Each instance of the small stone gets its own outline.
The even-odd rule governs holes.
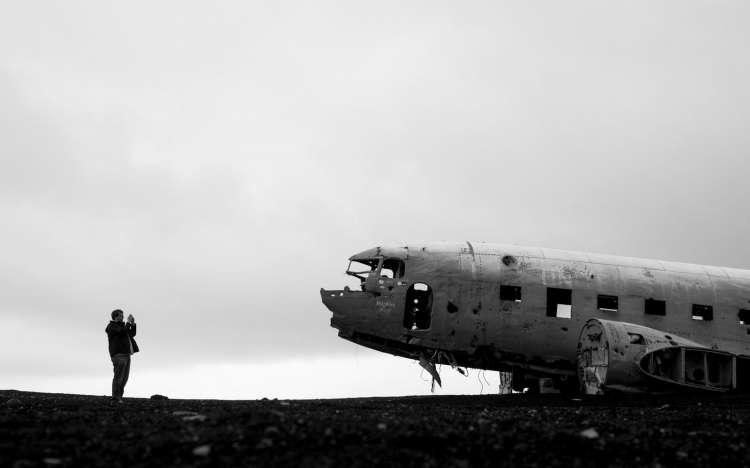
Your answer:
[[[687,452],[683,451],[677,451],[675,454],[678,459],[687,459],[688,457],[688,456]]]
[[[195,447],[192,452],[194,456],[204,456],[202,457],[208,456],[211,452],[211,446],[209,445],[200,445],[202,446]]]
[[[380,423],[378,423],[376,427],[377,427],[377,429],[381,431],[385,431],[387,428],[387,424],[382,422]]]
[[[193,411],[178,410],[171,413],[173,417],[174,416],[180,417],[184,421],[190,421],[203,422],[208,418],[204,415]]]
[[[170,399],[166,396],[158,394],[155,394],[150,397],[151,400],[167,400]]]
[[[202,422],[206,420],[206,416],[201,414],[193,414],[195,415],[190,415],[182,417],[182,420],[185,421],[198,422]]]
[[[22,406],[22,402],[19,399],[15,398],[10,398],[6,403],[7,406],[11,408],[17,408],[21,406]]]
[[[280,433],[280,430],[275,426],[269,426],[264,429],[264,434],[269,435],[276,435]]]
[[[580,432],[580,436],[587,439],[595,439],[599,438],[599,433],[593,428],[589,428]]]
[[[43,462],[48,465],[58,465],[62,463],[62,460],[58,458],[55,458],[49,457],[47,458],[43,458]]]
[[[452,459],[450,465],[450,466],[454,466],[460,468],[467,468],[471,466],[468,460],[462,459]]]
[[[255,448],[258,449],[263,449],[272,447],[274,444],[273,440],[269,438],[265,437],[260,439],[260,441],[256,444]]]

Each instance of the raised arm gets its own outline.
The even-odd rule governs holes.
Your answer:
[[[120,324],[111,323],[105,328],[105,332],[109,335],[118,336],[123,335],[127,332],[126,331],[125,327]]]

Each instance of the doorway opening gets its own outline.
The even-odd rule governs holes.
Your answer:
[[[430,328],[431,324],[432,292],[431,288],[427,284],[421,283],[415,283],[408,288],[406,294],[406,300],[403,325],[408,330],[425,330]]]

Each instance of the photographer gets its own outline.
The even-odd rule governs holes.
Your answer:
[[[112,382],[112,400],[121,404],[125,386],[128,380],[130,368],[130,358],[132,354],[139,351],[137,344],[134,339],[136,332],[136,326],[133,315],[129,315],[127,319],[127,323],[123,323],[123,310],[117,309],[111,312],[111,320],[104,331],[108,334],[109,347],[109,351],[113,365],[113,370],[114,374]]]

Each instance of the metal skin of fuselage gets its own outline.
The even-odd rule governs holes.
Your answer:
[[[332,313],[331,326],[339,330],[339,336],[369,348],[412,359],[442,353],[455,365],[499,371],[519,371],[531,376],[563,379],[576,378],[576,362],[581,330],[591,318],[637,325],[678,336],[702,347],[742,355],[750,355],[750,328],[738,319],[738,311],[750,308],[750,270],[745,270],[625,257],[509,245],[465,242],[461,243],[437,243],[373,248],[354,255],[349,260],[379,263],[363,280],[361,290],[321,290],[321,299]],[[423,329],[404,326],[404,314],[408,288],[418,283],[428,285],[432,294],[429,327]],[[569,319],[548,315],[548,287],[572,290]],[[404,268],[400,277],[382,278],[379,270],[386,259],[403,261]],[[696,320],[691,312],[693,303],[713,306],[712,320]],[[643,312],[646,299],[665,301],[665,315],[650,315]],[[500,300],[500,285],[520,286],[520,300]],[[597,295],[617,296],[617,310],[598,309]]]

